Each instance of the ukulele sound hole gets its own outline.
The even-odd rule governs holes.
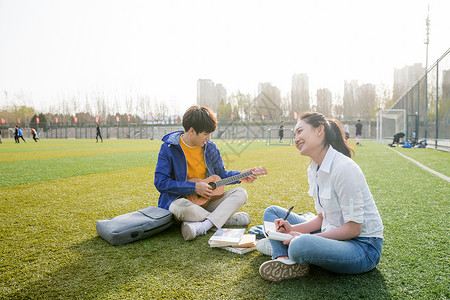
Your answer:
[[[213,190],[214,190],[218,187],[217,186],[215,182],[209,182],[208,184],[210,185]]]

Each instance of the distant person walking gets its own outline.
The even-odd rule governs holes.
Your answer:
[[[34,140],[35,140],[36,143],[39,138],[37,135],[37,131],[33,128],[31,128],[31,132]]]
[[[0,128],[0,145],[2,142],[2,131]]]
[[[360,120],[361,119],[358,119],[356,125],[355,123],[356,133],[356,144],[359,145],[361,144],[362,128],[363,126]]]
[[[18,136],[17,140],[19,143],[19,138],[21,138],[26,144],[26,140],[24,139],[22,130],[18,125]]]
[[[280,122],[279,135],[279,142],[282,143],[282,141],[284,134],[284,121],[282,121]]]
[[[349,125],[348,121],[346,121],[344,126],[345,138],[347,141],[349,138],[349,131],[350,133]]]
[[[19,134],[18,130],[19,130],[17,125],[15,125],[14,130],[14,137],[15,143],[19,143]]]
[[[98,138],[100,137],[102,144],[103,142],[103,141],[99,125],[97,123],[96,128],[96,141],[98,144]]]

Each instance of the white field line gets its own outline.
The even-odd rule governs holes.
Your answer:
[[[387,148],[395,152],[405,158],[411,161],[420,167],[429,172],[447,181],[448,182],[450,182],[450,177],[447,176],[432,169],[411,158],[390,147]]]

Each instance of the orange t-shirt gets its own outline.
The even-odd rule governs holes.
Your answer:
[[[180,144],[182,148],[186,158],[187,164],[187,179],[196,178],[205,179],[207,174],[207,170],[204,158],[203,148],[199,146],[191,147],[186,145],[180,135]]]

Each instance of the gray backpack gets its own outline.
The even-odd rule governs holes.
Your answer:
[[[115,217],[111,219],[97,221],[96,228],[98,235],[113,245],[119,245],[128,243],[143,239],[156,234],[166,229],[172,225],[172,214],[169,210],[151,206],[140,210]]]

